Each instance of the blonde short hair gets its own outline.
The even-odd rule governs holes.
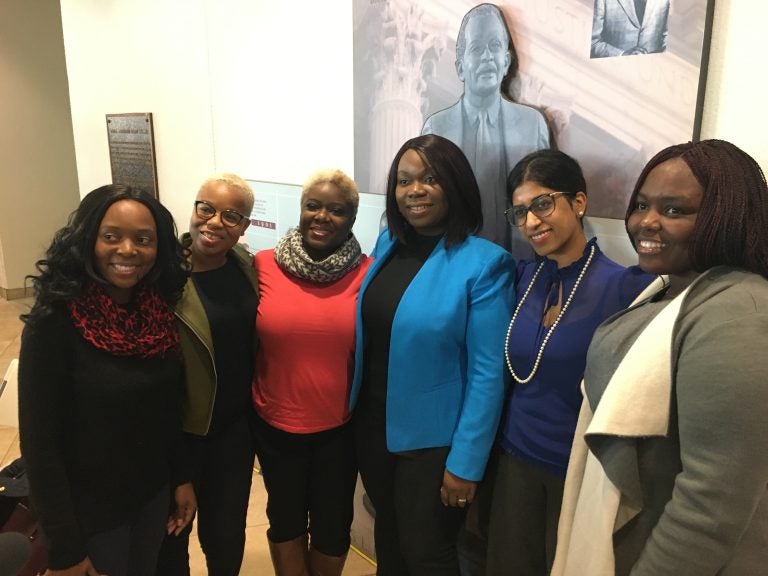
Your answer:
[[[254,200],[254,195],[253,191],[247,182],[241,177],[236,174],[223,172],[215,174],[207,178],[200,187],[199,192],[212,183],[221,182],[225,184],[230,188],[240,191],[243,195],[247,204],[247,214],[250,214],[253,208]]]
[[[338,169],[324,169],[314,172],[305,182],[302,188],[301,201],[303,202],[305,196],[309,189],[321,184],[329,183],[337,187],[345,197],[347,202],[353,209],[356,215],[359,203],[359,196],[357,187],[354,181],[342,171]]]

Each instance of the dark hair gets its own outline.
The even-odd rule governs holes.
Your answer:
[[[141,203],[149,209],[156,224],[158,246],[155,264],[142,282],[151,285],[169,305],[174,306],[180,297],[189,274],[189,267],[184,250],[177,238],[175,223],[169,211],[155,198],[143,190],[124,185],[106,185],[92,191],[82,199],[77,209],[69,216],[67,224],[55,234],[44,258],[35,263],[38,275],[28,276],[34,288],[36,300],[30,313],[22,316],[23,322],[32,323],[50,314],[56,305],[79,296],[84,286],[90,280],[105,283],[94,268],[93,257],[98,231],[106,211],[114,203],[123,200],[131,200]]]
[[[506,73],[502,82],[502,91],[506,92],[507,87],[510,81],[517,76],[518,68],[518,59],[512,38],[503,15],[499,7],[493,4],[485,3],[476,6],[469,10],[464,16],[461,23],[457,37],[456,46],[456,62],[458,63],[463,58],[466,47],[466,39],[465,29],[471,19],[476,16],[491,15],[497,18],[506,34],[508,41],[507,49],[510,56],[510,63]]]
[[[558,150],[542,149],[529,154],[519,161],[510,172],[507,179],[507,192],[511,204],[513,191],[526,182],[531,182],[558,192],[563,192],[572,195],[580,191],[587,195],[587,185],[581,167],[574,158]],[[567,200],[572,201],[571,196],[566,196]]]
[[[426,134],[406,141],[397,153],[389,170],[386,193],[386,211],[390,235],[403,243],[407,243],[407,234],[410,226],[398,209],[395,192],[397,184],[399,162],[406,151],[413,150],[417,152],[444,192],[448,207],[445,238],[447,247],[463,242],[469,234],[475,233],[481,228],[483,223],[480,194],[472,168],[462,151],[451,140],[432,134]]]
[[[701,272],[718,265],[739,267],[768,278],[768,185],[759,164],[749,155],[731,143],[720,140],[705,140],[671,146],[659,152],[647,164],[641,173],[631,195],[625,217],[625,227],[636,203],[636,199],[650,172],[661,163],[677,158],[685,162],[703,189],[703,195],[689,243],[688,253],[691,264],[695,271]]]

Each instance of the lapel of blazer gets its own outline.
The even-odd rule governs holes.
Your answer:
[[[667,0],[647,0],[643,25],[646,27],[652,23],[654,28],[658,28],[660,24],[657,21],[659,12],[661,12],[665,5]]]
[[[368,286],[378,273],[380,269],[388,259],[388,257],[394,248],[397,240],[389,237],[389,233],[386,229],[378,241],[377,249],[375,256],[365,276],[358,295],[358,304],[362,303],[362,298],[366,291]]]
[[[636,13],[635,5],[633,0],[618,0],[618,2],[629,18],[632,24],[640,29],[641,26]]]

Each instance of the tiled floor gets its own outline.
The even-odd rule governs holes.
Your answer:
[[[261,478],[258,474],[254,474],[247,523],[247,543],[241,575],[259,576],[273,573],[266,537],[267,522],[265,510],[266,495]],[[18,357],[19,347],[19,340],[22,324],[17,318],[31,303],[30,299],[6,301],[0,298],[0,377],[4,375],[11,360]],[[18,431],[15,427],[0,426],[0,468],[19,456]],[[371,562],[353,548],[350,552],[343,574],[347,576],[371,576],[375,574],[375,568]],[[191,576],[205,576],[206,572],[204,559],[194,533],[190,548]],[[363,525],[362,532],[366,535],[370,533],[370,525]],[[363,518],[356,518],[355,525],[359,531]],[[361,506],[355,508],[364,514]]]

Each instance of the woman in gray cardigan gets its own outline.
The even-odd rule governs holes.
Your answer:
[[[669,147],[655,156],[643,170],[631,198],[625,222],[643,270],[669,277],[657,294],[600,325],[590,345],[584,381],[585,398],[569,467],[558,537],[558,550],[552,574],[585,576],[762,575],[768,562],[768,426],[764,411],[768,401],[768,357],[764,350],[768,324],[768,186],[756,161],[729,142],[712,140]]]

